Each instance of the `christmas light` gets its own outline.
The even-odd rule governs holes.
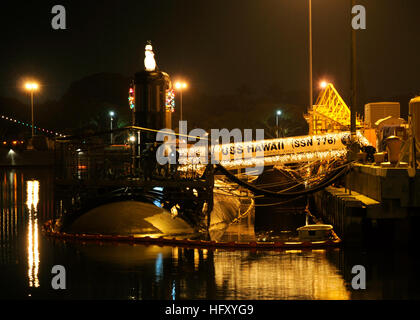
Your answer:
[[[156,62],[154,58],[154,54],[152,46],[149,43],[145,48],[145,56],[144,63],[146,71],[153,72],[151,71],[155,71],[156,67]]]
[[[7,117],[3,115],[1,115],[1,117],[2,119],[11,121],[13,123],[19,124],[28,127],[32,127],[32,125],[24,122],[23,121],[19,121],[16,119],[10,118],[12,117]],[[63,134],[57,133],[46,129],[40,128],[36,126],[34,126],[34,128],[45,132],[61,136],[63,136]]]
[[[166,111],[169,112],[174,112],[175,110],[175,90],[171,89],[167,89],[169,90],[166,90],[166,104],[165,102],[166,107]]]
[[[132,82],[130,85],[129,91],[129,95],[128,100],[130,109],[134,109],[135,107],[135,94],[134,85]]]
[[[340,132],[323,135],[294,137],[259,141],[225,144],[219,144],[211,146],[212,154],[215,158],[219,155],[219,163],[229,169],[245,168],[245,167],[274,165],[290,163],[295,163],[329,159],[343,156],[347,154],[347,145],[350,140],[350,132]],[[200,146],[193,146],[186,148],[180,148],[178,151],[180,156],[179,163],[186,166],[188,170],[199,165],[208,163],[208,146]],[[358,143],[363,146],[370,145],[369,141],[358,131],[356,137]]]

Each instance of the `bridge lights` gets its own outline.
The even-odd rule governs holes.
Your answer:
[[[329,84],[325,81],[321,81],[320,86],[321,89],[325,89],[327,86]]]

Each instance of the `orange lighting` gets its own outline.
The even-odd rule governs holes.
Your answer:
[[[17,144],[17,141],[13,141],[12,144],[15,145]]]
[[[30,91],[38,90],[39,86],[37,83],[33,82],[29,82],[25,84],[25,88]]]
[[[183,82],[179,82],[179,81],[175,83],[175,88],[179,90],[179,89],[183,89],[187,88],[188,84],[187,86],[187,83]]]
[[[328,83],[326,81],[322,81],[320,84],[320,87],[323,89],[327,87]]]

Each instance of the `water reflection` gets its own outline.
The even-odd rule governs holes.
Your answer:
[[[162,259],[162,253],[158,253],[157,258],[156,256],[155,269],[156,269],[155,273],[157,281],[159,281],[162,277],[163,272]]]
[[[27,250],[28,260],[28,273],[29,287],[39,287],[39,280],[38,276],[39,268],[39,242],[38,235],[39,237],[38,223],[37,210],[39,199],[39,181],[35,180],[31,181],[27,181],[27,199],[26,203],[28,210],[29,217],[28,220]]]
[[[105,243],[99,244],[87,243],[82,245],[76,242],[65,245],[66,253],[78,256],[77,260],[86,261],[83,279],[89,279],[90,293],[96,298],[114,298],[104,293],[104,288],[112,288],[118,278],[118,287],[128,299],[296,299],[350,299],[350,293],[340,272],[331,261],[331,257],[338,257],[338,252],[329,250],[329,259],[326,250],[300,251],[237,251],[215,250],[174,247],[167,247],[121,244],[117,246]],[[133,287],[124,294],[124,283],[129,283]],[[118,274],[109,270],[119,269]],[[98,273],[102,268],[106,269]],[[78,275],[80,270],[75,271]]]
[[[347,249],[323,250],[254,251],[250,250],[232,251],[149,245],[151,246],[108,243],[66,241],[44,237],[40,230],[43,223],[54,216],[52,171],[0,170],[1,239],[0,256],[0,298],[83,299],[164,299],[170,300],[189,299],[399,299],[420,299],[419,287],[420,279],[420,258],[416,250],[411,249],[392,251],[388,249],[376,252],[352,251]],[[243,219],[243,224],[233,225],[223,236],[225,241],[245,241],[256,238],[251,219]],[[68,273],[68,289],[59,291],[51,289],[51,267],[56,264],[64,265]],[[367,272],[367,290],[352,290],[350,285],[352,277],[351,268],[357,264],[365,265]]]
[[[249,252],[245,251],[223,252],[216,252],[214,256],[215,276],[215,282],[222,295],[232,299],[320,299],[324,300],[335,299],[341,300],[350,298],[350,294],[346,287],[345,281],[339,273],[339,270],[328,261],[325,250],[302,251],[296,250],[278,252],[269,251],[265,252]]]
[[[16,260],[16,253],[14,249],[17,245],[18,229],[18,210],[19,212],[18,204],[19,200],[18,187],[18,174],[13,170],[3,173],[1,177],[1,190],[0,201],[1,213],[0,217],[1,227],[1,261],[8,263]]]
[[[194,249],[194,270],[197,271],[199,267],[200,260],[200,256],[202,252],[202,250],[196,249]]]

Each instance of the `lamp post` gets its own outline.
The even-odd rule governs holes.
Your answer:
[[[110,138],[111,144],[113,144],[113,132],[112,134],[113,126],[113,118],[115,114],[114,111],[110,111],[109,113],[110,117],[110,131],[111,129]]]
[[[182,122],[183,118],[182,101],[182,96],[183,90],[187,88],[187,83],[183,82],[176,82],[175,84],[175,88],[180,91],[180,119]]]
[[[350,117],[350,129],[352,142],[354,142],[356,138],[356,110],[358,102],[357,99],[357,63],[356,30],[352,27],[351,32],[352,41],[351,39],[351,94]],[[356,4],[355,0],[351,0],[351,7],[353,8]]]
[[[34,113],[33,100],[34,91],[38,90],[39,86],[37,83],[33,82],[29,82],[25,84],[25,88],[30,92],[31,98],[31,113],[32,131],[32,137],[34,137]]]
[[[276,137],[279,138],[279,116],[281,116],[282,112],[281,110],[277,110],[276,113]]]
[[[309,84],[310,98],[309,103],[310,103],[309,107],[312,108],[313,104],[313,88],[312,61],[312,0],[309,0]]]

